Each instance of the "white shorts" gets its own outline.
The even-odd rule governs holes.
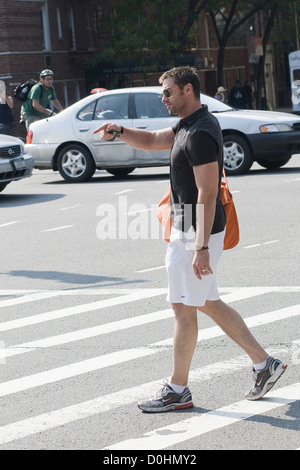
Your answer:
[[[214,301],[219,299],[219,295],[216,280],[216,276],[217,266],[222,254],[225,232],[225,230],[221,232],[211,235],[208,243],[210,256],[210,265],[214,273],[204,276],[201,280],[196,277],[192,264],[194,255],[195,233],[193,227],[186,233],[172,227],[170,239],[166,255],[166,266],[168,277],[168,290],[167,301],[171,303],[182,303],[186,305],[199,307],[204,306],[207,300]]]

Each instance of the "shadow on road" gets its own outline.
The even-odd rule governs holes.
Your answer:
[[[49,202],[65,197],[65,194],[10,194],[0,193],[0,207],[3,208],[31,205],[34,204],[39,204]]]
[[[109,286],[124,285],[140,283],[146,282],[142,280],[126,280],[125,278],[119,277],[100,276],[96,275],[81,274],[69,272],[57,271],[52,271],[16,270],[11,271],[3,272],[2,274],[15,277],[24,277],[28,279],[43,280],[51,280],[76,285],[81,285],[85,287],[100,287]]]

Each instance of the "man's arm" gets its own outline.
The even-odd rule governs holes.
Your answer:
[[[169,128],[152,131],[147,131],[139,129],[123,128],[123,133],[118,138],[126,143],[131,146],[137,149],[150,150],[163,150],[170,149],[172,145],[174,138],[174,133],[171,127]],[[121,126],[111,123],[105,123],[93,132],[94,134],[99,133],[101,140],[108,141],[112,139],[112,134],[108,131],[115,130],[121,131]]]
[[[13,98],[10,96],[6,95],[5,97],[6,103],[9,107],[11,109],[15,108],[14,107],[14,105]]]
[[[63,108],[59,100],[57,98],[53,100],[52,101],[55,107],[59,112],[63,110]]]
[[[202,165],[198,165],[193,167],[196,185],[198,189],[198,195],[196,213],[196,236],[195,247],[199,248],[208,246],[208,242],[210,237],[215,215],[216,201],[218,190],[218,173],[219,171],[217,162],[212,162]],[[195,253],[193,261],[193,267],[196,275],[200,280],[203,275],[212,274],[212,270],[209,263],[209,250],[205,250],[195,249]],[[203,272],[204,269],[208,269]]]
[[[32,99],[32,107],[38,111],[49,116],[52,114],[52,110],[47,108],[45,108],[41,105],[37,99]]]

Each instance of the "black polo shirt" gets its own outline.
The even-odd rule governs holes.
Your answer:
[[[208,110],[207,106],[203,105],[201,108],[189,116],[179,121],[173,128],[175,137],[170,156],[171,162],[170,172],[171,190],[171,217],[174,227],[182,231],[187,232],[192,224],[196,231],[196,207],[198,192],[194,177],[193,166],[195,166],[217,161],[219,165],[219,189],[216,201],[216,208],[215,217],[212,229],[212,234],[220,232],[224,230],[226,223],[226,218],[224,210],[219,198],[223,164],[223,139],[221,129],[218,120]]]

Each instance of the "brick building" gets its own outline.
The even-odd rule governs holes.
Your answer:
[[[58,99],[66,107],[88,94],[93,87],[117,88],[131,86],[157,85],[159,76],[164,68],[164,63],[157,72],[145,73],[134,59],[117,65],[110,63],[101,63],[96,66],[88,65],[83,59],[92,58],[104,46],[105,34],[102,25],[103,12],[112,6],[108,1],[99,0],[0,0],[0,79],[5,81],[8,91],[12,95],[14,88],[20,83],[31,78],[38,79],[41,70],[48,68],[54,71],[54,84]],[[193,65],[198,69],[203,91],[211,95],[215,93],[217,86],[217,66],[218,46],[215,35],[212,29],[209,16],[203,12],[194,27],[195,45],[181,58],[181,63]],[[237,79],[251,81],[255,55],[251,49],[252,39],[247,25],[232,37],[226,48],[226,54],[224,66],[224,86],[229,90]],[[12,131],[14,135],[25,137],[25,128],[19,124],[20,102],[15,101],[14,116]],[[275,106],[277,98],[274,92],[272,56],[268,59],[269,81],[267,85],[272,92],[272,105]],[[284,84],[283,89],[288,87]]]
[[[19,83],[32,78],[38,80],[40,71],[46,68],[53,70],[54,74],[54,84],[57,95],[64,108],[87,94],[84,66],[77,62],[77,57],[73,57],[73,53],[81,46],[82,38],[82,32],[86,33],[85,29],[81,27],[84,23],[88,12],[84,2],[80,1],[50,0],[0,0],[0,79],[6,83],[8,93],[12,95],[14,89]],[[14,119],[12,133],[24,137],[25,129],[19,125],[20,103],[16,101],[13,113]]]

